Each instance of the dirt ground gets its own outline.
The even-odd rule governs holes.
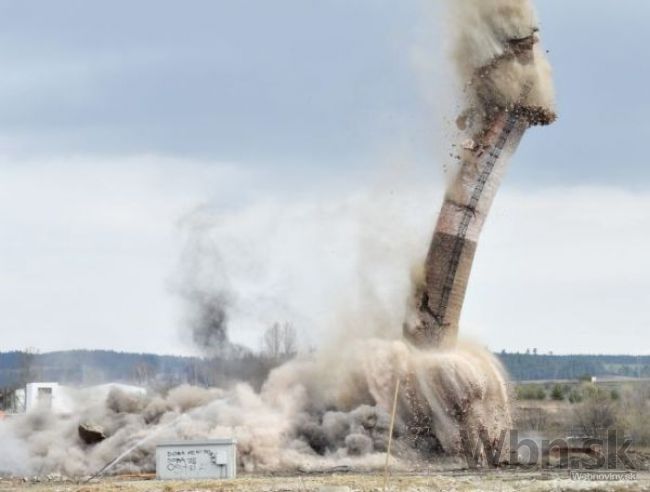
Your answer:
[[[269,492],[380,492],[385,490],[421,492],[428,491],[607,491],[650,491],[650,472],[638,472],[636,480],[613,482],[603,482],[572,480],[566,471],[548,472],[507,470],[509,471],[435,473],[414,475],[408,474],[394,475],[390,478],[388,489],[384,489],[384,478],[381,473],[365,474],[344,474],[288,476],[269,476],[245,475],[231,481],[199,481],[167,482],[154,480],[149,477],[110,478],[87,484],[50,481],[40,482],[6,479],[0,480],[0,491],[24,490],[34,492],[192,492],[196,491]]]

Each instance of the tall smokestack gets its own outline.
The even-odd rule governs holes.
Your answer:
[[[524,133],[530,126],[551,124],[555,119],[553,92],[549,64],[539,46],[538,30],[531,4],[528,0],[454,0],[452,7],[458,27],[456,58],[459,73],[465,84],[466,109],[456,122],[465,137],[459,156],[461,163],[459,171],[448,188],[425,263],[422,277],[415,282],[411,309],[404,326],[404,335],[413,344],[420,347],[444,347],[456,343],[460,316],[479,236],[499,186],[509,158],[515,151]]]

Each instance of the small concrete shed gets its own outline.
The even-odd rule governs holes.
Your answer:
[[[234,479],[236,475],[236,440],[232,439],[215,439],[217,440],[167,442],[159,444],[156,448],[156,477],[161,480],[196,479]]]

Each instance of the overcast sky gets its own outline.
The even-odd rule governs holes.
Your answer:
[[[300,330],[304,343],[317,343],[348,312],[360,307],[369,282],[390,317],[398,315],[412,260],[426,247],[444,186],[445,123],[451,116],[448,87],[452,82],[439,0],[238,0],[177,2],[141,0],[31,2],[0,0],[0,248],[0,349],[112,348],[139,352],[188,353],[184,305],[177,291],[186,278],[183,254],[199,221],[203,244],[219,258],[202,272],[231,295],[231,335],[236,341],[257,347],[263,326],[272,321],[291,320]],[[482,238],[470,284],[461,331],[495,349],[552,351],[556,352],[647,353],[650,340],[650,174],[645,145],[650,137],[650,59],[645,52],[650,43],[648,0],[539,0],[543,40],[555,69],[560,120],[550,128],[531,130],[517,153]]]

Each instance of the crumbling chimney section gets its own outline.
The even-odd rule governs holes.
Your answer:
[[[422,348],[451,346],[456,341],[462,307],[479,236],[505,171],[509,157],[514,153],[523,135],[529,126],[550,124],[556,118],[553,109],[539,103],[539,72],[533,68],[536,62],[537,28],[529,36],[509,40],[504,43],[504,52],[486,65],[476,70],[473,79],[467,84],[469,107],[458,119],[457,124],[467,138],[459,148],[460,169],[447,190],[421,277],[415,281],[412,305],[404,326],[404,337],[414,345]],[[508,91],[515,87],[517,92],[514,96],[504,90],[503,79],[521,77],[513,85],[509,79]]]

